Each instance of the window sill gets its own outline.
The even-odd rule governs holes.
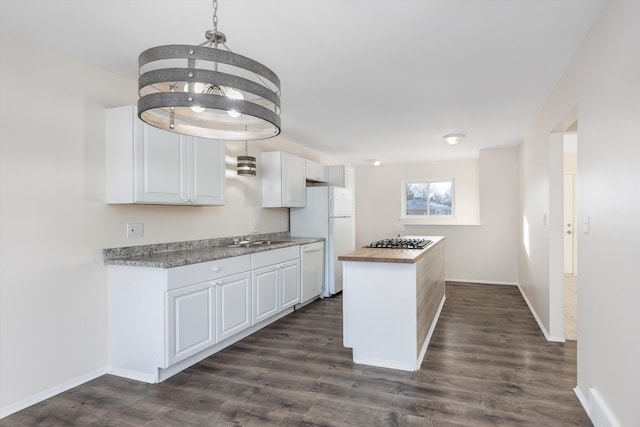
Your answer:
[[[480,227],[483,225],[479,222],[461,222],[454,220],[450,219],[446,220],[434,220],[429,221],[421,220],[410,220],[402,217],[399,221],[403,227],[469,227]]]

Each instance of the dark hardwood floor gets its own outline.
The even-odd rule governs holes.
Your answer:
[[[496,426],[592,426],[572,390],[576,382],[576,342],[552,343],[546,341],[516,287],[451,283],[446,288],[447,300],[421,369],[414,373],[353,364],[350,350],[342,347],[342,297],[338,296],[313,303],[160,384],[151,385],[106,375],[35,405],[0,421],[1,426],[290,426]]]

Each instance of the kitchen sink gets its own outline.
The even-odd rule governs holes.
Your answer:
[[[265,246],[273,245],[283,243],[287,243],[291,240],[256,240],[254,241],[241,241],[226,246],[232,248],[243,247],[247,248]]]

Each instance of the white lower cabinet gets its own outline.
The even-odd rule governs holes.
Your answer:
[[[161,381],[265,326],[290,312],[292,307],[300,301],[300,246],[293,246],[247,255],[165,269],[114,265],[108,265],[109,355],[109,373],[127,378],[153,383]]]
[[[300,281],[300,263],[299,258],[282,264],[280,268],[281,278],[281,289],[279,305],[280,310],[281,310],[291,307],[300,302],[300,288],[301,290]]]
[[[253,254],[251,256],[254,299],[252,316],[254,324],[262,321],[300,302],[300,269],[299,246],[294,246]]]
[[[218,341],[224,340],[244,330],[252,325],[251,312],[252,293],[251,284],[251,272],[247,272],[226,278],[217,282],[218,309],[219,319],[217,323],[217,331]]]
[[[167,345],[166,352],[169,365],[193,355],[216,343],[216,288],[210,283],[203,283],[167,292],[166,302],[167,324]]]
[[[270,266],[252,271],[253,290],[255,297],[252,316],[255,324],[270,317],[278,313],[278,294],[279,266]]]

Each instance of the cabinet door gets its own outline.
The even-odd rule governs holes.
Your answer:
[[[175,363],[199,352],[216,343],[215,328],[215,311],[216,307],[215,300],[215,287],[210,283],[202,283],[171,291],[166,293],[167,333],[166,354],[168,365]]]
[[[282,264],[279,268],[281,277],[280,307],[278,308],[281,310],[291,307],[300,302],[300,260],[294,260]]]
[[[253,297],[253,305],[252,322],[255,324],[272,316],[278,313],[279,309],[278,304],[278,266],[269,266],[252,271]]]
[[[251,325],[252,318],[251,313],[251,276],[249,272],[248,272],[225,278],[217,282],[217,295],[219,319],[218,326],[218,341],[221,341],[245,329]]]
[[[139,124],[137,128],[138,134],[138,140],[136,146],[136,152],[135,197],[136,202],[179,204],[183,203],[187,200],[186,190],[187,186],[185,181],[187,164],[186,149],[187,137],[150,126]]]
[[[305,246],[302,251],[301,268],[301,302],[305,302],[321,294],[324,281],[324,244],[320,242],[310,244]]]
[[[283,207],[304,207],[306,204],[306,190],[305,167],[305,159],[286,153],[282,153],[282,197]]]
[[[189,163],[190,164],[189,185],[189,202],[200,205],[223,205],[225,202],[225,146],[224,141],[201,138],[192,138]]]

